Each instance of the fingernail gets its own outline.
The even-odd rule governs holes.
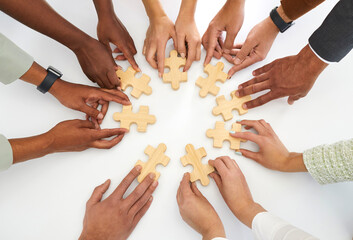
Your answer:
[[[238,98],[240,95],[238,91],[236,91],[235,94]]]
[[[238,91],[239,90],[243,88],[240,84],[238,87]]]
[[[138,165],[134,168],[138,171],[139,171],[143,168],[139,165]]]
[[[152,187],[156,187],[158,184],[157,180],[156,182],[155,180],[152,184]]]
[[[228,133],[232,134],[235,134],[235,131],[231,131]]]
[[[152,180],[153,179],[155,178],[155,174],[154,173],[150,173],[149,176]]]
[[[246,104],[245,103],[242,105],[243,109],[248,109]]]
[[[182,53],[180,54],[182,58],[185,58],[185,53]]]
[[[228,79],[232,78],[233,75],[228,75]]]
[[[162,78],[162,73],[159,72],[159,78]]]
[[[241,60],[240,59],[236,57],[234,61],[234,64],[237,65],[241,64]]]
[[[102,120],[104,116],[102,113],[99,113],[97,117],[99,120]]]
[[[240,156],[242,156],[242,153],[238,151],[237,151],[234,153]]]
[[[141,70],[138,66],[137,71],[140,72],[141,72]]]
[[[255,71],[254,72],[253,70],[252,75],[255,76]]]

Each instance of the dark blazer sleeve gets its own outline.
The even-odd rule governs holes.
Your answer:
[[[309,39],[309,43],[312,49],[322,58],[327,61],[332,62],[339,62],[343,58],[350,52],[353,47],[353,0],[340,0],[331,11],[326,18],[320,27],[313,33]]]

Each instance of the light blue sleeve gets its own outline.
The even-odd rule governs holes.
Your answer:
[[[4,84],[9,84],[18,79],[25,73],[26,73],[33,63],[33,57],[28,54],[16,45],[10,40],[2,34],[0,32],[0,81]]]
[[[9,142],[6,137],[0,134],[0,171],[2,171],[8,169],[13,163],[13,155],[12,148]]]

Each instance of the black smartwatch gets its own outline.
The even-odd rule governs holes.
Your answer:
[[[278,7],[275,7],[270,13],[270,17],[274,23],[278,28],[281,33],[283,33],[284,32],[294,24],[294,22],[292,21],[288,23],[285,22],[278,13],[277,10]]]
[[[45,78],[42,82],[37,88],[38,90],[44,94],[49,91],[49,90],[57,79],[61,78],[63,75],[60,71],[51,66],[50,65],[47,69],[47,74]]]

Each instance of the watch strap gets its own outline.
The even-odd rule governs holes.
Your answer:
[[[37,85],[37,90],[38,90],[44,94],[50,90],[50,89],[57,79],[61,78],[62,75],[61,72],[52,67],[48,67],[47,72],[47,74],[45,78],[41,83],[38,87]]]
[[[293,25],[293,21],[286,23],[278,13],[277,10],[278,7],[275,7],[270,13],[270,17],[274,23],[278,28],[281,33],[285,32],[285,31]]]

